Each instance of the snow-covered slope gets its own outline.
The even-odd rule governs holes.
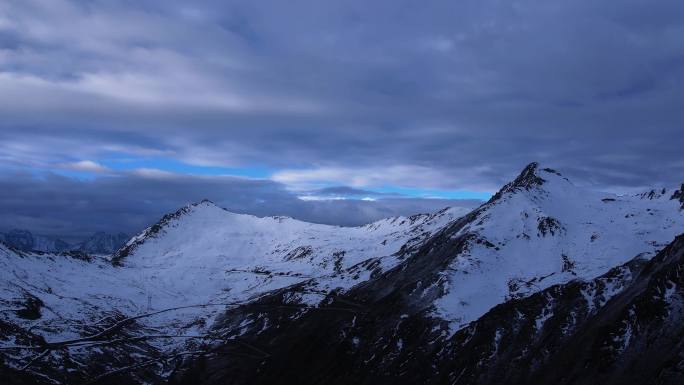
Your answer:
[[[402,247],[407,247],[428,238],[434,231],[464,214],[464,209],[458,208],[442,210],[436,213],[386,219],[359,227],[341,227],[308,223],[285,217],[258,217],[228,212],[207,200],[184,208],[160,221],[129,241],[113,258],[124,274],[128,273],[138,279],[154,307],[167,307],[200,302],[245,300],[271,290],[314,279],[330,282],[331,287],[349,287],[370,275],[368,269],[358,273],[353,267],[365,262],[385,270],[394,266],[400,261],[394,254]]]
[[[470,223],[452,236],[472,234],[473,238],[466,250],[455,258],[443,274],[444,279],[439,282],[446,289],[446,294],[436,301],[435,314],[452,322],[454,330],[478,318],[492,307],[509,299],[523,297],[553,285],[576,279],[591,279],[635,257],[650,258],[677,235],[684,231],[684,215],[677,200],[671,198],[674,191],[665,189],[629,196],[621,196],[578,188],[556,171],[530,164],[517,179],[505,187],[481,209]]]
[[[510,300],[491,309],[483,316],[451,335],[445,334],[438,320],[411,311],[412,306],[395,295],[382,296],[362,304],[366,312],[309,312],[304,315],[272,305],[266,313],[263,308],[246,306],[240,311],[233,311],[229,317],[236,323],[245,318],[254,320],[254,328],[240,335],[241,340],[267,350],[269,356],[258,359],[227,354],[203,357],[188,362],[173,376],[172,383],[181,385],[230,383],[235,384],[264,385],[276,383],[392,385],[396,384],[511,385],[596,385],[652,384],[677,385],[684,383],[682,334],[684,330],[684,274],[684,234],[650,260],[636,259],[614,268],[594,280],[576,280],[553,286],[524,298]],[[349,300],[369,299],[363,295],[367,287],[343,298]]]
[[[32,332],[52,343],[80,337],[106,316],[127,317],[174,308],[140,321],[141,325],[169,335],[198,335],[211,326],[213,317],[222,312],[228,304],[246,301],[269,291],[312,280],[328,283],[329,289],[349,287],[369,277],[372,271],[367,268],[360,272],[353,266],[365,262],[375,269],[389,269],[401,261],[394,255],[400,248],[425,240],[435,231],[463,214],[463,209],[445,209],[436,213],[386,219],[361,227],[341,227],[313,224],[282,217],[259,217],[231,213],[207,201],[181,208],[132,239],[110,259],[75,253],[49,254],[20,251],[0,244],[0,302],[3,308],[0,319],[13,324],[30,327]],[[171,349],[183,340],[163,340],[153,344],[160,349]],[[313,302],[326,293],[311,293]],[[10,340],[0,341],[0,346],[14,343]]]
[[[174,384],[206,383],[267,384],[277,382],[306,384],[321,383],[339,384],[448,383],[479,384],[500,383],[499,371],[516,379],[539,366],[539,361],[528,361],[559,352],[557,343],[577,331],[578,324],[592,325],[592,318],[635,281],[643,266],[650,266],[649,260],[684,230],[684,221],[679,190],[661,189],[631,196],[619,196],[579,189],[557,172],[532,164],[482,207],[451,223],[414,248],[399,253],[406,257],[394,268],[329,297],[316,308],[295,313],[291,307],[308,301],[300,294],[318,285],[297,286],[270,294],[250,304],[229,311],[217,320],[214,329],[224,336],[267,349],[269,355],[256,359],[243,359],[227,354],[195,358],[174,376]],[[667,346],[670,338],[653,335],[639,339]],[[658,319],[646,313],[642,323],[658,331]],[[627,326],[629,331],[613,335],[619,345],[637,328]],[[666,285],[667,297],[679,289],[673,279]],[[227,348],[226,342],[209,343],[207,349]],[[679,344],[670,354],[681,357],[684,352]],[[674,363],[656,360],[651,368]],[[557,301],[558,293],[568,293],[568,300]],[[485,375],[478,380],[469,376],[473,373]],[[573,383],[572,378],[565,378],[559,383]],[[521,303],[532,303],[536,306],[517,306]],[[684,373],[674,378],[681,383]],[[537,383],[523,380],[509,383]],[[489,362],[500,366],[489,369]]]
[[[93,259],[85,254],[73,253],[52,254],[20,251],[0,243],[0,301],[3,311],[0,316],[3,320],[18,324],[32,327],[34,332],[44,337],[48,341],[57,341],[78,336],[84,325],[110,312],[130,312],[139,310],[136,300],[139,296],[140,290],[131,278],[123,275],[107,261],[102,259]]]
[[[284,217],[260,217],[231,213],[207,201],[189,205],[165,217],[136,236],[110,257],[89,257],[82,254],[39,254],[0,246],[0,330],[0,353],[7,350],[5,364],[14,369],[24,364],[36,349],[35,340],[48,341],[50,355],[43,358],[47,363],[64,362],[65,358],[53,346],[68,347],[70,364],[83,368],[62,381],[73,382],[124,365],[113,359],[133,348],[113,347],[93,350],[80,343],[63,344],[70,339],[88,338],[88,344],[104,339],[98,333],[136,338],[135,351],[154,351],[129,357],[133,366],[154,355],[163,357],[200,346],[192,342],[219,333],[223,344],[245,335],[274,332],[282,326],[270,320],[270,302],[307,312],[324,308],[349,293],[348,303],[377,303],[391,324],[416,315],[448,337],[499,304],[541,291],[551,285],[594,278],[636,257],[648,259],[684,229],[681,190],[665,189],[632,196],[619,196],[578,188],[556,171],[532,164],[481,207],[467,214],[463,209],[446,209],[435,213],[386,219],[362,227],[341,227],[307,223]],[[230,310],[245,303],[259,310],[232,323]],[[168,367],[160,366],[154,374],[163,376]]]

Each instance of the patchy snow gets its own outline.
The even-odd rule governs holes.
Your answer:
[[[553,300],[552,300],[547,297],[547,303],[542,310],[540,315],[535,320],[535,331],[540,332],[547,320],[553,316],[553,308],[554,304]]]
[[[665,290],[663,294],[663,299],[668,302],[671,302],[672,297],[677,293],[677,284],[671,280],[667,280]]]

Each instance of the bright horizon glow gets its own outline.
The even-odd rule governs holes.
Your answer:
[[[83,180],[87,180],[120,174],[135,173],[141,176],[162,175],[216,177],[231,177],[246,178],[256,180],[272,180],[272,176],[280,170],[260,166],[254,167],[228,167],[196,165],[165,157],[138,157],[125,154],[117,154],[103,159],[89,160],[76,160],[60,164],[53,168],[42,168],[34,170],[37,174],[50,172],[67,177]],[[445,199],[466,199],[487,200],[492,196],[492,192],[484,191],[456,190],[386,185],[381,187],[365,186],[355,186],[365,190],[365,194],[338,194],[334,196],[321,196],[314,193],[299,195],[299,199],[311,201],[318,200],[357,200],[374,201],[379,199],[398,198]],[[335,187],[344,186],[343,181],[327,180],[319,184],[328,187]],[[291,187],[286,183],[282,183],[287,187]]]

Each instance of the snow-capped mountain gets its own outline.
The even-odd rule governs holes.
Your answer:
[[[354,289],[344,297],[332,301],[329,309],[364,300],[346,308],[347,312],[320,311],[301,314],[276,306],[280,302],[276,297],[267,301],[270,311],[264,312],[264,306],[245,306],[225,320],[224,327],[243,319],[253,319],[256,324],[251,331],[242,330],[239,339],[249,346],[256,346],[264,352],[263,356],[242,357],[248,349],[236,349],[223,342],[221,354],[206,355],[190,361],[174,373],[173,384],[207,383],[268,384],[272,383],[381,384],[511,384],[515,385],[598,384],[681,384],[683,376],[681,336],[684,331],[684,274],[684,236],[679,236],[651,260],[637,258],[591,280],[576,280],[553,286],[526,297],[507,301],[492,308],[480,318],[448,336],[438,322],[415,311],[404,295],[392,294],[376,298],[363,297],[366,288]]]
[[[91,254],[110,254],[116,251],[124,245],[130,238],[126,233],[111,234],[103,232],[97,232],[82,242],[72,247],[73,250],[77,250]]]
[[[116,251],[126,243],[130,237],[124,233],[112,234],[101,232],[95,233],[82,242],[74,244],[71,244],[55,237],[51,237],[33,234],[30,230],[14,229],[6,233],[0,233],[0,240],[10,246],[18,250],[25,251],[33,251],[53,253],[54,252],[77,251],[92,254],[111,254]]]
[[[280,379],[292,383],[312,383],[311,377],[325,383],[488,383],[496,378],[472,380],[458,375],[485,365],[479,350],[473,351],[453,345],[455,339],[463,338],[492,309],[574,282],[588,282],[580,298],[594,311],[598,311],[613,296],[625,289],[633,276],[628,268],[620,268],[604,279],[599,277],[617,266],[648,260],[684,230],[684,219],[678,199],[679,190],[651,191],[633,196],[618,196],[579,189],[554,170],[531,164],[514,181],[507,185],[488,202],[471,213],[451,223],[415,249],[409,250],[400,265],[346,291],[328,296],[318,308],[345,308],[348,312],[309,311],[301,315],[286,307],[300,302],[299,293],[317,287],[316,283],[273,293],[257,302],[229,312],[216,323],[215,328],[229,336],[250,342],[268,352],[268,357],[252,361],[233,357],[229,354],[203,357],[189,364],[178,377],[183,384],[199,378],[200,382],[217,383],[231,377],[237,383],[268,383]],[[440,373],[435,369],[440,359],[452,361],[454,356],[462,356],[461,366]],[[541,310],[532,320],[538,331],[556,310]],[[503,328],[513,324],[514,319],[500,320]],[[571,308],[568,318],[577,316]]]
[[[365,266],[372,266],[380,271],[397,265],[401,259],[395,255],[401,249],[420,243],[446,224],[466,213],[462,208],[445,209],[435,213],[385,219],[360,227],[341,227],[308,223],[285,217],[260,217],[231,213],[206,200],[185,207],[167,216],[132,239],[112,257],[113,264],[133,274],[133,279],[139,279],[140,274],[145,274],[140,282],[155,307],[165,307],[198,303],[243,301],[273,290],[313,280],[320,284],[320,294],[308,293],[314,303],[332,289],[347,288],[369,278],[373,271]]]
[[[391,218],[360,227],[341,227],[313,224],[282,217],[258,217],[231,213],[207,201],[183,207],[137,235],[110,257],[88,257],[82,254],[37,254],[0,246],[0,300],[6,310],[0,313],[0,352],[4,359],[0,373],[27,383],[34,381],[80,383],[85,381],[207,383],[490,383],[494,372],[482,369],[486,361],[505,363],[509,356],[499,355],[501,339],[516,338],[518,320],[527,320],[525,338],[534,340],[545,333],[554,317],[574,317],[574,324],[552,326],[561,339],[573,334],[574,326],[605,310],[612,299],[643,280],[638,275],[665,257],[652,258],[684,230],[682,189],[659,189],[632,196],[620,196],[580,189],[554,170],[531,164],[512,182],[502,188],[491,200],[469,213],[454,208],[405,218]],[[575,299],[564,304],[552,299],[558,292],[571,291]],[[501,308],[511,309],[512,318],[492,316]],[[556,346],[541,343],[535,351],[555,352]],[[517,306],[533,300],[534,310]],[[532,349],[530,342],[520,343],[520,349]]]
[[[522,297],[555,284],[567,282],[574,279],[591,279],[636,257],[651,258],[684,229],[684,219],[677,201],[671,199],[672,191],[651,192],[632,196],[619,196],[578,188],[556,171],[533,164],[525,169],[517,179],[505,187],[475,214],[477,218],[452,235],[456,237],[466,235],[475,238],[468,243],[467,249],[451,262],[440,281],[445,293],[436,303],[435,314],[450,321],[453,331],[476,319],[495,305],[508,299]]]
[[[150,349],[158,353],[184,348],[184,338],[207,333],[214,317],[223,313],[229,305],[243,303],[271,291],[314,280],[320,283],[322,289],[308,294],[312,301],[324,298],[326,286],[329,290],[352,286],[368,278],[376,271],[393,267],[402,260],[396,253],[429,237],[434,232],[465,213],[463,208],[445,209],[435,213],[385,219],[362,227],[340,227],[307,223],[284,217],[258,217],[231,213],[206,200],[170,214],[132,239],[110,258],[84,256],[80,254],[39,254],[0,247],[0,287],[3,293],[0,301],[11,311],[0,313],[11,330],[3,343],[11,346],[22,338],[63,347],[65,342],[90,334],[100,326],[130,316],[160,312],[135,323],[141,333],[151,330],[169,337],[147,342],[135,349]],[[80,345],[78,355],[71,346],[69,359],[72,365],[85,366],[94,360],[93,354],[115,354],[110,350],[94,350]],[[78,382],[78,376],[96,376],[91,372],[65,373],[55,369],[48,375],[67,383]],[[9,360],[29,357],[33,349],[8,352]],[[30,324],[30,336],[22,334],[25,328],[14,326]],[[117,367],[113,361],[107,368]]]
[[[25,251],[31,251],[31,250],[47,252],[59,252],[68,250],[72,247],[68,243],[60,239],[47,237],[33,234],[28,230],[14,229],[6,233],[0,233],[0,240],[17,249]]]

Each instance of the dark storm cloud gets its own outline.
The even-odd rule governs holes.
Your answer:
[[[607,189],[681,183],[684,168],[682,124],[684,117],[684,4],[680,0],[472,1],[202,1],[9,1],[0,6],[0,169],[54,169],[57,165],[85,160],[98,161],[111,152],[163,157],[198,165],[276,169],[273,179],[303,191],[333,185],[347,185],[360,190],[389,185],[413,188],[491,191],[533,159],[559,169],[574,180]]]
[[[0,177],[0,213],[0,232],[15,228],[26,228],[38,234],[64,237],[70,240],[78,240],[97,231],[134,233],[152,224],[165,213],[174,211],[184,205],[206,198],[234,212],[255,214],[260,216],[283,215],[319,223],[346,225],[360,225],[385,217],[435,211],[447,206],[472,208],[480,202],[471,200],[415,199],[392,199],[377,201],[342,200],[328,201],[302,201],[275,182],[227,177],[204,177],[160,174],[156,175],[141,175],[131,173],[88,180],[79,180],[51,174],[41,177],[19,174]]]

